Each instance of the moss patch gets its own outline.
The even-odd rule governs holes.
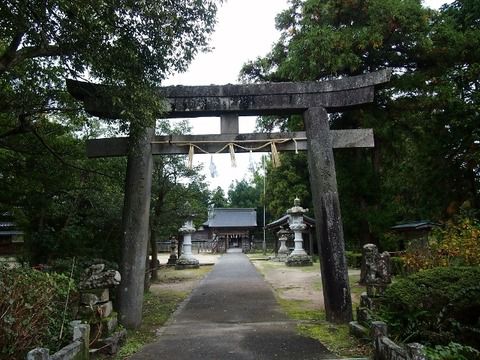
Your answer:
[[[204,276],[209,272],[210,272],[213,266],[209,265],[207,266],[201,266],[200,268],[194,269],[175,270],[175,267],[164,267],[157,271],[158,280],[151,283],[153,284],[174,283],[189,280],[196,280],[200,279]]]

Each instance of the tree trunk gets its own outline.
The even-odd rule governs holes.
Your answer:
[[[345,323],[352,320],[352,308],[347,265],[345,254],[343,230],[342,226],[332,145],[329,132],[328,114],[324,108],[309,108],[304,114],[304,119],[307,137],[309,174],[316,222],[317,241],[319,242],[319,252],[326,316],[328,321],[336,323]]]
[[[151,144],[154,134],[154,128],[137,128],[132,124],[126,175],[124,207],[123,212],[123,229],[122,260],[120,266],[122,280],[118,290],[118,302],[120,318],[120,323],[127,328],[134,329],[140,326],[142,319],[142,312],[145,270],[145,259],[147,252],[148,239],[152,172],[152,163]]]

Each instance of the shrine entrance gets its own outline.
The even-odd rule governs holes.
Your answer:
[[[89,157],[128,156],[123,220],[124,226],[124,236],[119,303],[120,321],[125,327],[134,328],[140,326],[143,295],[143,286],[147,248],[152,166],[152,156],[166,154],[191,154],[200,146],[210,153],[234,151],[266,151],[270,149],[274,155],[278,151],[307,151],[309,173],[315,217],[326,315],[328,321],[338,323],[349,322],[352,318],[352,309],[338,196],[333,148],[360,147],[374,147],[373,133],[372,129],[330,130],[327,113],[345,111],[350,107],[373,102],[374,86],[389,81],[390,70],[383,71],[336,80],[320,82],[304,82],[211,86],[175,86],[158,88],[159,97],[165,99],[170,106],[165,118],[186,118],[219,116],[221,120],[221,134],[155,136],[153,128],[131,124],[130,133],[136,135],[129,138],[98,139],[88,142],[87,151]],[[122,111],[101,85],[69,80],[67,84],[70,94],[84,103],[85,110],[91,115],[112,119],[121,118]],[[304,117],[305,132],[256,134],[239,134],[239,116],[264,115],[285,115],[300,114]]]

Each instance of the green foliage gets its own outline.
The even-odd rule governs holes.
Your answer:
[[[302,153],[297,154],[285,153],[281,155],[281,161],[282,165],[275,169],[269,161],[267,164],[266,189],[266,204],[272,220],[277,219],[285,214],[287,209],[293,207],[293,200],[298,197],[302,206],[310,209],[313,213],[312,199],[308,179],[308,168],[306,158],[306,154]]]
[[[429,237],[428,246],[424,248],[413,248],[407,251],[405,258],[406,265],[410,271],[416,271],[423,269],[439,266],[480,266],[480,222],[473,218],[466,216],[457,216],[446,223],[445,226],[435,229]]]
[[[401,276],[406,275],[407,271],[406,268],[405,259],[402,257],[396,256],[390,258],[391,264],[391,271],[393,275],[399,275]]]
[[[480,276],[480,267],[451,267],[447,268],[435,268],[421,271],[405,278],[400,278],[385,291],[385,300],[382,306],[381,317],[389,324],[389,328],[393,334],[402,340],[411,342],[416,341],[444,345],[452,341],[480,348],[479,338],[480,328],[478,322],[480,314],[480,287],[478,283]]]
[[[261,195],[263,190],[262,187],[257,184],[248,182],[248,181],[244,179],[240,181],[236,181],[230,185],[228,192],[228,202],[230,207],[235,208],[254,208],[261,207]]]
[[[223,208],[228,207],[228,201],[225,195],[224,191],[221,187],[217,187],[212,193],[210,197],[209,204],[214,206],[215,207]]]
[[[427,348],[426,351],[427,358],[430,360],[480,360],[480,352],[472,347],[462,345],[457,343],[452,342],[445,346],[437,345],[433,348]]]
[[[88,161],[84,153],[85,142],[71,134],[79,128],[46,121],[37,131],[48,145],[48,149],[32,134],[19,135],[10,141],[15,151],[0,149],[0,209],[4,211],[13,209],[14,218],[21,229],[25,231],[26,248],[33,263],[46,262],[53,258],[83,255],[94,257],[100,256],[115,259],[117,255],[117,248],[121,234],[121,211],[123,204],[123,181],[125,169],[125,159],[94,160]]]
[[[132,129],[140,129],[153,123],[165,109],[165,104],[154,89],[172,72],[184,70],[198,52],[204,50],[214,26],[217,7],[221,0],[146,3],[142,2],[84,1],[80,3],[61,0],[46,2],[17,0],[0,3],[0,211],[14,212],[16,221],[26,234],[26,248],[33,262],[47,262],[54,258],[82,255],[116,260],[119,256],[119,246],[122,235],[123,182],[125,171],[125,159],[107,159],[88,160],[84,153],[85,139],[127,133],[132,122],[138,122]],[[106,90],[113,100],[113,105],[122,108],[120,123],[99,124],[99,120],[88,117],[66,91],[66,78],[82,79],[87,76],[90,81],[102,82],[113,86]],[[194,193],[201,185],[192,184],[183,187]],[[127,87],[128,91],[119,91],[119,86]],[[163,131],[165,122],[158,122]]]
[[[53,353],[72,339],[68,324],[73,318],[72,308],[68,307],[65,319],[63,319],[63,312],[69,291],[70,303],[75,297],[75,285],[66,276],[53,273],[47,273],[24,267],[13,269],[0,268],[0,311],[2,315],[0,319],[0,354],[2,358],[17,359],[24,359],[27,352],[36,347],[48,347]],[[64,327],[62,337],[60,338],[62,323]]]
[[[478,126],[480,75],[480,30],[478,26],[480,15],[475,1],[455,1],[436,11],[426,8],[417,0],[333,1],[308,0],[291,2],[290,7],[277,16],[277,27],[283,34],[267,56],[245,65],[242,72],[245,81],[281,81],[322,80],[341,75],[354,75],[390,67],[394,70],[392,81],[378,91],[374,103],[345,113],[331,115],[331,128],[374,128],[375,146],[374,150],[353,149],[338,150],[335,154],[338,183],[347,248],[359,250],[364,243],[378,243],[382,249],[395,250],[395,244],[383,236],[392,224],[413,219],[439,219],[450,216],[458,205],[469,199],[474,206],[480,205],[479,150],[480,133]],[[265,117],[258,123],[262,129],[268,131],[274,127],[297,131],[301,126],[293,116],[289,118]],[[272,191],[271,203],[281,202],[290,192],[283,177],[276,178],[272,170],[272,175],[282,186],[273,185],[281,191]],[[307,175],[300,171],[295,186],[309,188]]]
[[[360,269],[361,267],[362,255],[361,253],[357,253],[350,251],[346,251],[346,254],[347,264],[349,268]]]

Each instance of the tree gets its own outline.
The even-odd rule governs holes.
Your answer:
[[[103,88],[114,105],[121,108],[120,130],[130,134],[130,148],[127,163],[123,224],[124,241],[122,247],[123,259],[121,265],[123,291],[119,297],[120,321],[128,327],[137,327],[141,321],[143,287],[144,259],[146,253],[150,196],[152,158],[147,148],[154,133],[155,120],[166,110],[166,106],[154,89],[171,72],[184,70],[197,52],[206,46],[208,36],[213,30],[217,5],[220,1],[211,0],[203,1],[189,0],[181,2],[162,1],[153,3],[132,1],[116,2],[110,0],[73,2],[60,0],[50,2],[17,0],[2,2],[0,6],[0,142],[7,149],[14,135],[33,132],[43,145],[48,145],[37,136],[41,118],[46,114],[67,113],[74,121],[81,121],[79,107],[66,94],[64,80],[68,77],[78,79],[88,77],[90,81],[98,81],[110,86]]]
[[[228,206],[228,202],[226,198],[224,190],[220,187],[218,186],[211,194],[209,204],[215,207],[218,207],[223,208]]]
[[[72,110],[70,100],[65,94],[65,78],[87,78],[107,84],[128,86],[130,92],[116,94],[116,100],[124,110],[123,118],[128,120],[139,119],[152,121],[153,116],[161,105],[152,92],[152,86],[158,86],[169,73],[184,70],[198,51],[205,49],[209,34],[213,31],[217,5],[216,0],[173,2],[164,1],[144,3],[132,1],[116,2],[111,0],[74,2],[59,0],[49,2],[39,1],[9,0],[0,4],[0,104],[1,124],[7,128],[2,137],[8,136],[31,129],[40,115],[47,112]]]
[[[118,159],[87,161],[84,152],[85,141],[72,135],[74,128],[56,123],[52,123],[45,119],[43,125],[37,130],[38,134],[48,147],[44,146],[33,133],[21,134],[10,140],[13,151],[0,148],[0,210],[13,212],[15,220],[25,233],[26,258],[33,263],[44,263],[60,257],[87,256],[91,258],[100,257],[117,261],[121,234],[121,211],[123,200],[123,180],[125,169],[125,159]],[[56,156],[69,160],[70,166],[76,166],[76,171],[71,171],[71,167],[59,166],[60,161]],[[81,170],[88,166],[89,170]]]
[[[423,7],[419,0],[387,1],[330,1],[309,0],[291,2],[291,7],[277,17],[277,26],[282,32],[281,39],[267,56],[244,65],[243,78],[247,81],[321,80],[340,75],[354,75],[389,67],[394,68],[394,76],[388,86],[378,93],[375,103],[351,112],[331,115],[331,128],[373,127],[375,134],[376,146],[374,150],[349,150],[335,151],[340,196],[348,246],[355,248],[366,242],[378,242],[385,248],[396,245],[384,243],[383,235],[394,222],[425,218],[439,219],[449,215],[452,208],[466,200],[479,204],[479,134],[478,130],[479,50],[480,32],[478,26],[479,12],[472,1],[456,1],[437,12]],[[273,118],[277,125],[286,121]],[[270,119],[262,119],[267,126]]]
[[[256,186],[256,184],[248,182],[245,178],[244,180],[232,182],[229,188],[228,193],[228,202],[230,207],[237,208],[256,208],[261,205],[261,187]]]

